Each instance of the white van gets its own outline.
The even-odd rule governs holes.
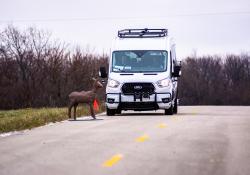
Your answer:
[[[178,88],[177,79],[180,75],[180,69],[181,67],[179,63],[176,59],[175,46],[173,39],[168,36],[168,29],[145,29],[126,29],[118,31],[118,35],[112,46],[109,64],[109,69],[107,74],[104,67],[100,67],[100,75],[103,79],[108,76],[108,80],[106,90],[106,109],[107,115],[121,114],[122,110],[130,110],[139,111],[163,109],[166,115],[172,115],[173,113],[177,113],[178,103],[177,104]]]

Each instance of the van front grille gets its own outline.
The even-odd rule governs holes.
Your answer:
[[[151,95],[153,94],[155,89],[153,84],[151,83],[127,83],[123,84],[122,88],[122,92],[124,95],[141,94],[147,94]]]

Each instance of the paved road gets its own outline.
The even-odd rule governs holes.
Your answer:
[[[196,106],[192,107],[180,107],[179,115],[169,116],[162,115],[162,111],[146,113],[127,113],[120,116],[108,117],[104,115],[99,115],[99,120],[94,121],[87,117],[82,118],[77,121],[67,121],[51,125],[41,127],[6,137],[0,137],[0,175],[7,175],[29,174],[40,175],[48,174],[59,175],[130,175],[151,175],[155,174],[160,175],[212,175],[216,174],[221,175],[235,175],[242,174],[246,175],[250,173],[250,107],[227,107],[205,106]]]

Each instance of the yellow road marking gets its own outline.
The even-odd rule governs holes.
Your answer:
[[[198,110],[197,109],[193,109],[191,112],[191,114],[197,114],[198,112]]]
[[[197,114],[197,112],[196,111],[192,111],[191,114]]]
[[[174,116],[176,117],[172,117],[172,120],[177,121],[178,119],[178,117]]]
[[[137,138],[136,137],[136,142],[143,142],[149,139],[149,136],[145,134],[146,135],[141,136]]]
[[[123,156],[121,154],[117,154],[115,155],[108,160],[103,163],[103,166],[106,167],[111,167],[115,164],[119,162],[122,158]]]
[[[168,126],[164,123],[162,123],[158,125],[158,128],[166,128]]]

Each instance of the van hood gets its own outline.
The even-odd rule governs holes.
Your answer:
[[[169,76],[168,72],[164,72],[152,73],[148,72],[142,73],[117,73],[111,72],[109,76],[109,78],[120,82],[121,84],[126,82],[145,82],[156,83],[158,81],[169,77],[168,74]]]

